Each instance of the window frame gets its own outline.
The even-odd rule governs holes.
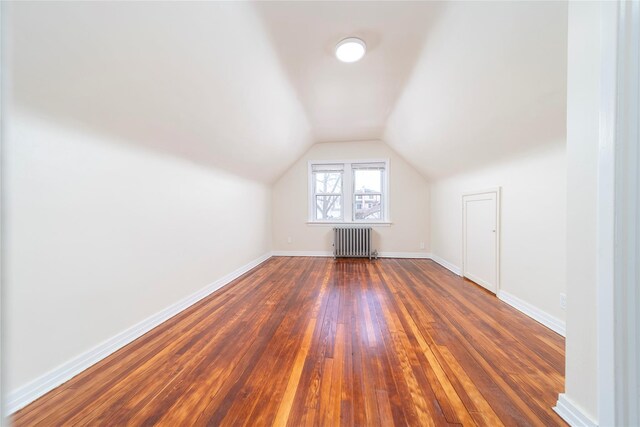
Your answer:
[[[308,160],[308,224],[327,225],[340,224],[363,225],[391,225],[389,210],[390,191],[389,190],[389,159],[360,159],[356,160]],[[342,174],[342,218],[339,220],[334,219],[328,220],[322,220],[316,219],[316,202],[315,181],[313,171],[313,165],[342,165],[343,169]],[[382,172],[381,193],[374,194],[380,194],[381,200],[381,219],[371,219],[355,220],[355,213],[356,197],[355,186],[355,168],[351,165],[370,164],[372,163],[379,163],[384,164],[383,174]]]

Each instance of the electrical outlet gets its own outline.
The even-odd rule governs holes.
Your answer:
[[[292,243],[292,239],[291,237],[287,237],[287,243],[290,244]]]
[[[562,293],[560,295],[560,306],[563,310],[566,309],[566,294]]]
[[[420,242],[420,249],[424,250],[425,248],[425,244],[424,242]]]

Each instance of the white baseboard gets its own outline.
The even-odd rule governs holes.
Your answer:
[[[267,253],[219,279],[197,292],[181,300],[89,350],[83,353],[25,385],[7,394],[6,411],[10,415],[100,361],[175,315],[214,292],[265,261],[271,257],[271,253]]]
[[[565,322],[547,313],[525,301],[509,293],[500,289],[497,295],[499,299],[521,312],[564,337],[565,335]]]
[[[306,257],[333,257],[333,253],[329,251],[273,251],[271,255],[276,256]],[[412,258],[431,259],[431,254],[426,252],[380,252],[377,257],[386,258]]]
[[[449,270],[455,274],[459,276],[463,276],[462,275],[461,269],[457,266],[441,258],[434,254],[431,254],[431,259],[435,262],[439,264]]]
[[[556,406],[553,408],[556,413],[572,427],[597,427],[598,425],[594,420],[583,412],[580,408],[563,393],[560,393],[558,399]]]
[[[301,257],[333,257],[333,253],[329,251],[273,251],[272,254],[274,256],[280,256]]]
[[[426,252],[381,252],[377,255],[382,258],[398,258],[419,259],[431,259],[431,254]]]

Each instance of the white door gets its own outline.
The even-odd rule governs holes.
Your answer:
[[[492,292],[497,294],[498,282],[498,238],[499,234],[498,205],[498,190],[481,193],[467,194],[463,196],[463,275]]]

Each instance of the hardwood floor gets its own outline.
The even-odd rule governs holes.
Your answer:
[[[271,259],[13,415],[13,425],[251,425],[329,426],[346,425],[487,425],[566,425],[551,409],[564,385],[564,339],[515,310],[472,283],[459,278],[430,260],[382,259],[376,261],[278,257]]]

